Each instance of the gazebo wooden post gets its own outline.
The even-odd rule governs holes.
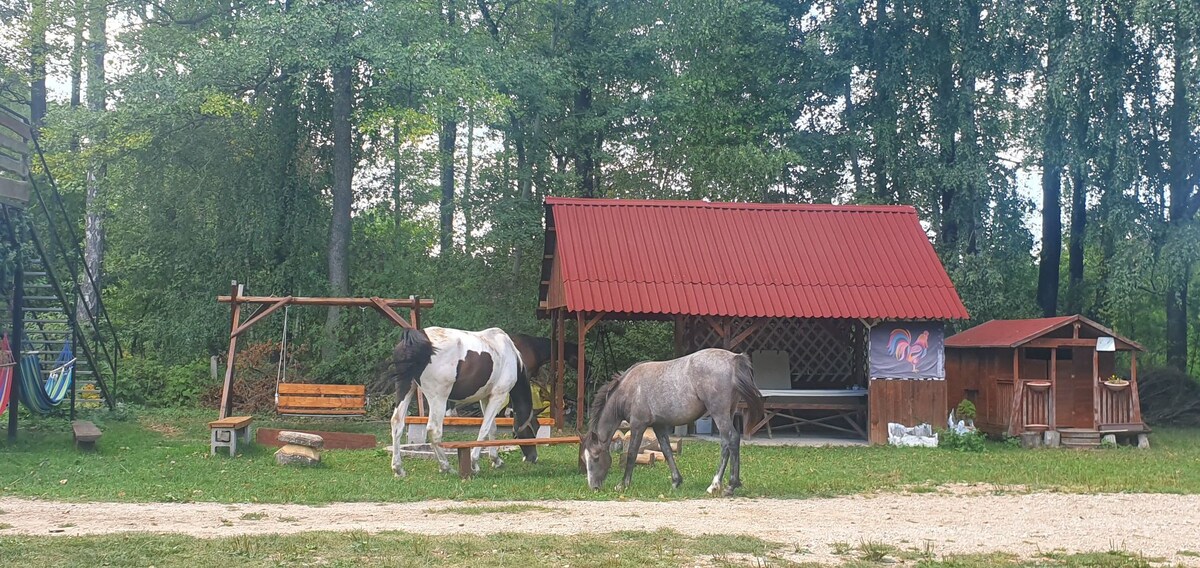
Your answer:
[[[681,357],[684,353],[684,317],[680,314],[674,315],[673,343],[674,357]]]
[[[237,341],[239,334],[235,332],[239,328],[241,304],[239,298],[244,290],[244,286],[232,280],[230,293],[231,301],[231,331],[227,356],[227,366],[224,378],[219,417],[221,419],[229,417],[232,411],[234,366],[237,346]]]
[[[1093,356],[1092,360],[1093,364],[1092,380],[1093,394],[1093,418],[1094,428],[1099,430],[1100,421],[1099,423],[1101,407],[1100,403],[1101,391],[1099,372],[1099,351],[1093,345]]]
[[[1138,391],[1137,376],[1137,350],[1131,350],[1131,365],[1130,374],[1131,397],[1132,411],[1131,416],[1135,418],[1137,422],[1141,423],[1140,400]]]
[[[605,316],[604,312],[595,313],[590,320],[586,318],[584,312],[577,312],[577,333],[578,337],[577,354],[578,359],[577,364],[577,430],[583,433],[586,398],[586,379],[585,342],[588,332]]]
[[[553,390],[554,395],[553,413],[556,427],[562,429],[565,425],[565,321],[563,309],[559,308],[551,312],[552,338],[552,352],[557,356],[552,361],[552,371],[554,375]]]
[[[1057,368],[1057,348],[1051,347],[1051,353],[1049,375],[1050,382],[1048,408],[1048,426],[1050,431],[1057,431],[1056,416]]]

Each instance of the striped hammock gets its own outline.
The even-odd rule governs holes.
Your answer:
[[[75,361],[69,341],[63,348],[56,360],[54,369],[50,371],[49,375],[43,378],[40,359],[37,354],[31,353],[23,356],[20,363],[21,368],[20,377],[21,382],[20,397],[21,401],[27,408],[40,414],[47,414],[61,403],[70,391],[73,379]],[[32,345],[25,343],[26,351],[32,351]]]

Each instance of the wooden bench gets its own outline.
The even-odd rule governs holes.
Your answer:
[[[482,448],[512,446],[548,445],[571,444],[578,444],[581,439],[577,436],[570,437],[492,440],[478,441],[444,442],[439,445],[444,449],[452,449],[457,450],[459,472],[460,478],[467,479],[473,476],[470,451],[475,448]]]
[[[405,420],[407,431],[407,440],[411,443],[425,443],[427,439],[426,433],[429,418],[425,416],[407,416]],[[443,420],[443,428],[473,428],[477,431],[482,424],[482,417],[471,417],[445,416]],[[550,429],[554,424],[554,420],[550,418],[538,418],[538,429],[535,438],[548,439],[550,435]],[[514,418],[496,417],[496,428],[511,428],[514,422]]]
[[[280,383],[278,387],[277,412],[281,414],[307,416],[361,416],[366,414],[367,399],[364,385],[338,385],[295,383]]]
[[[92,422],[88,421],[77,420],[72,422],[73,436],[76,448],[80,450],[94,450],[96,442],[101,438],[102,432]]]
[[[253,420],[253,416],[236,416],[209,422],[208,425],[211,431],[210,455],[215,455],[218,447],[228,447],[230,456],[236,456],[238,436],[242,437],[243,442],[249,443],[251,438],[251,424]]]

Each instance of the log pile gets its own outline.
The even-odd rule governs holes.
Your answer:
[[[635,463],[639,465],[652,465],[657,462],[664,461],[665,458],[658,440],[652,429],[647,429],[643,435]],[[623,455],[630,442],[631,436],[629,430],[618,430],[613,437],[613,449]],[[682,439],[670,440],[669,446],[674,456],[680,455],[682,447]]]

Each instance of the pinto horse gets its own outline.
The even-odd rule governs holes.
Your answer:
[[[422,329],[404,329],[392,355],[388,379],[395,382],[397,395],[403,393],[403,398],[394,411],[391,421],[393,451],[392,468],[397,477],[406,476],[401,461],[400,441],[411,400],[419,385],[428,403],[429,415],[427,430],[431,446],[442,472],[452,471],[441,445],[447,400],[461,404],[479,402],[483,408],[483,420],[477,440],[494,439],[497,415],[510,397],[515,417],[513,430],[515,438],[533,438],[536,434],[536,421],[532,411],[532,394],[526,366],[512,339],[501,329],[491,328],[476,332],[437,327],[429,327]],[[538,458],[535,446],[521,446],[525,461],[534,462]],[[503,465],[496,447],[489,450],[494,468]],[[472,469],[477,472],[481,448],[472,450]]]

